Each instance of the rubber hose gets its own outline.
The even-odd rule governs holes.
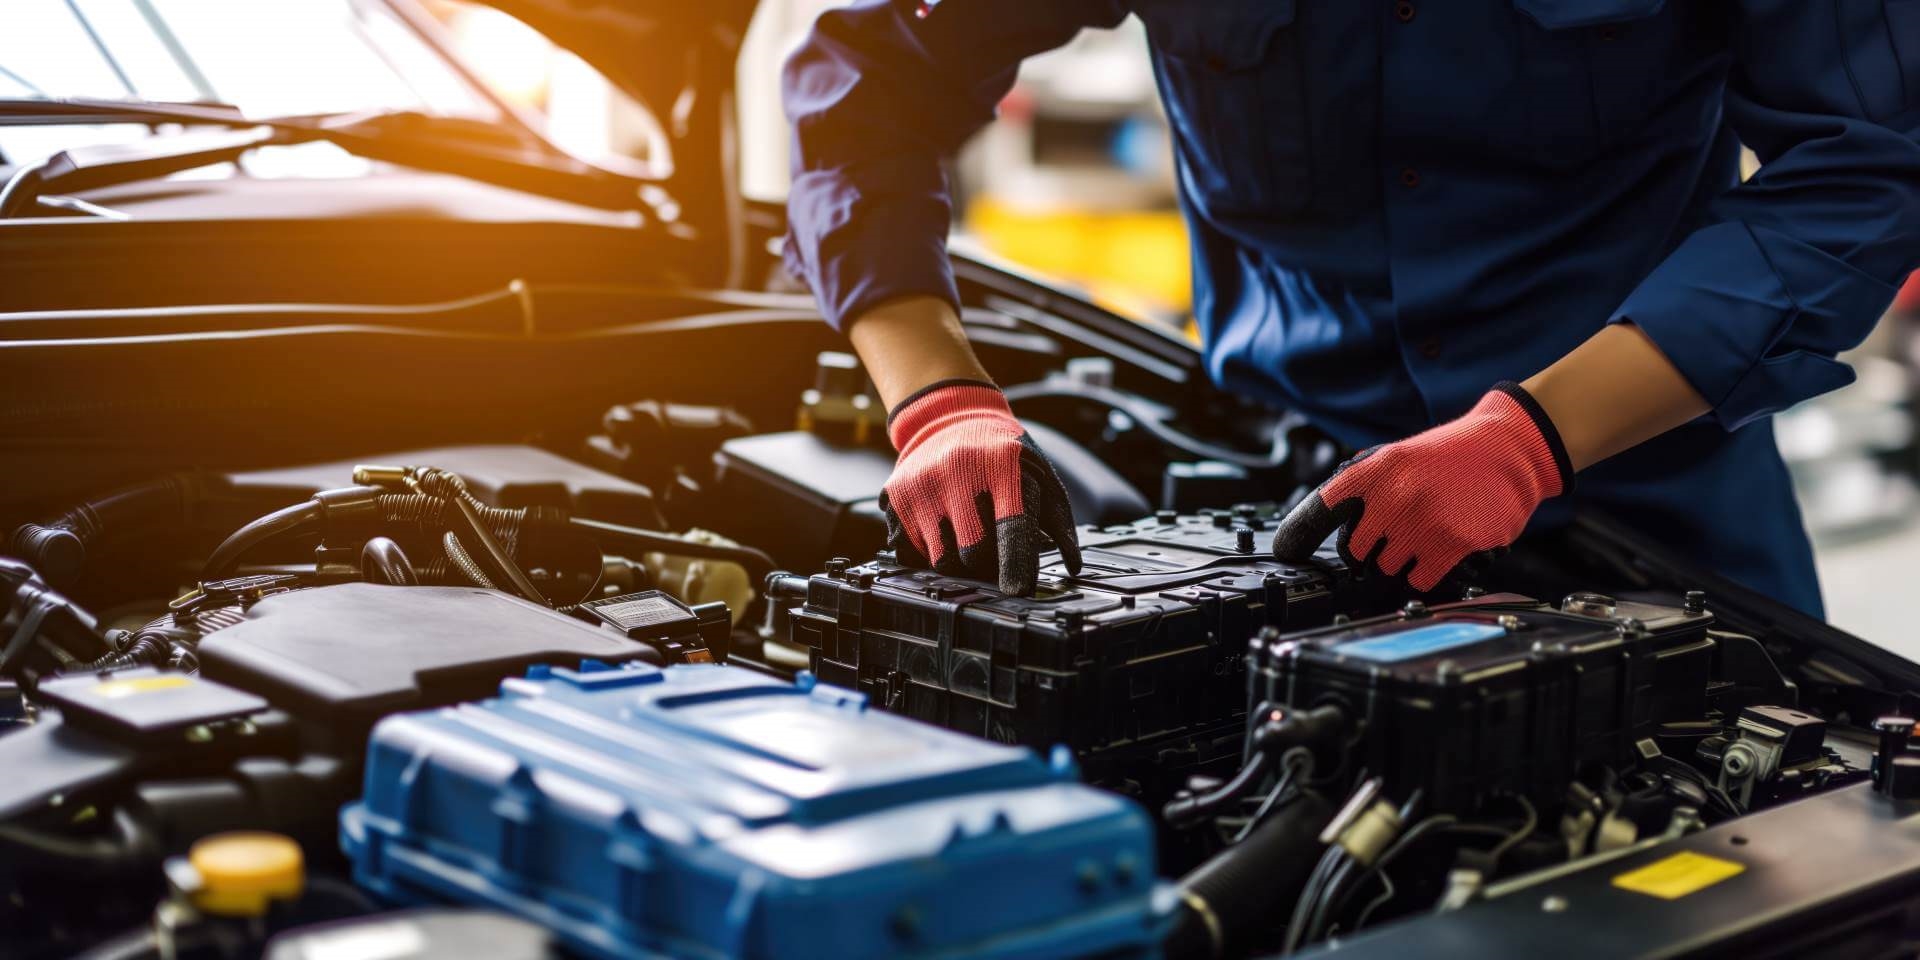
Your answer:
[[[809,577],[783,572],[776,572],[768,576],[764,582],[764,591],[767,597],[790,601],[805,600],[808,593]]]
[[[1162,812],[1163,818],[1175,826],[1186,825],[1244,796],[1272,764],[1273,758],[1296,746],[1317,747],[1333,741],[1345,733],[1347,726],[1345,713],[1340,707],[1330,705],[1302,711],[1263,703],[1255,712],[1267,714],[1247,739],[1249,759],[1229,782],[1205,794],[1180,798],[1167,803]]]
[[[10,848],[17,856],[4,859],[17,864],[28,865],[37,870],[73,877],[117,876],[146,867],[159,859],[159,852],[150,835],[123,809],[114,811],[111,820],[115,835],[108,837],[84,838],[65,837],[14,824],[0,824],[0,847]]]
[[[417,585],[419,581],[407,556],[400,546],[390,538],[381,536],[370,539],[363,545],[360,556],[363,575],[374,582],[406,586]]]
[[[53,584],[68,584],[84,570],[89,550],[104,538],[172,519],[185,524],[197,506],[205,499],[207,483],[200,474],[174,474],[111,493],[103,498],[83,503],[51,519],[23,524],[12,532],[10,552],[29,563]]]
[[[169,646],[163,639],[149,633],[143,632],[135,635],[124,649],[104,655],[83,665],[77,672],[96,673],[105,670],[116,670],[129,667],[160,664],[169,657]]]
[[[229,575],[245,553],[276,536],[317,523],[323,518],[322,507],[318,502],[310,500],[279,509],[252,521],[237,530],[215,549],[205,565],[201,575],[203,581],[219,580]]]
[[[1179,828],[1192,825],[1209,813],[1235,801],[1246,795],[1260,778],[1265,775],[1272,763],[1272,753],[1259,750],[1228,782],[1207,793],[1180,797],[1166,804],[1161,815],[1169,825]]]
[[[1302,791],[1240,842],[1209,859],[1179,881],[1180,912],[1165,944],[1169,960],[1228,956],[1248,944],[1262,924],[1274,924],[1275,904],[1291,904],[1299,898],[1323,848],[1318,835],[1334,814],[1331,805],[1316,791]]]

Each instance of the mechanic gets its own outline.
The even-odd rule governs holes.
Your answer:
[[[1301,558],[1340,527],[1343,549],[1420,589],[1434,588],[1464,560],[1567,517],[1574,499],[1594,504],[1693,559],[1816,616],[1822,610],[1809,541],[1771,428],[1771,413],[1853,380],[1836,354],[1862,341],[1920,258],[1920,0],[861,0],[823,15],[784,70],[785,106],[796,131],[787,258],[864,360],[890,415],[899,460],[886,491],[894,547],[945,567],[1031,589],[1038,530],[1077,560],[1059,486],[966,345],[945,245],[951,206],[941,160],[992,117],[1022,58],[1133,14],[1143,20],[1174,141],[1180,198],[1192,235],[1196,315],[1209,374],[1222,385],[1299,410],[1349,446],[1366,449],[1283,521],[1273,541],[1283,559]],[[1739,143],[1761,159],[1759,172],[1739,182]]]

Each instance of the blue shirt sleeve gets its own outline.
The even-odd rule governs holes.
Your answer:
[[[828,321],[838,327],[884,301],[915,295],[937,296],[959,305],[946,248],[952,209],[942,161],[991,119],[1024,57],[1065,44],[1084,26],[1113,26],[1126,16],[1118,0],[861,0],[823,14],[783,70],[783,103],[793,129],[792,178],[784,256],[788,267],[811,286]]]
[[[1757,174],[1716,200],[1711,221],[1688,237],[1631,294],[1612,319],[1639,325],[1714,409],[1714,415],[1728,430],[1853,380],[1853,371],[1835,355],[1863,341],[1889,304],[1903,278],[1920,264],[1920,0],[1741,0],[1734,18],[1733,61],[1725,107],[1732,129],[1763,163]]]

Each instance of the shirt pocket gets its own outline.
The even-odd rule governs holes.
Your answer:
[[[1307,129],[1303,68],[1296,25],[1296,0],[1140,0],[1135,9],[1145,25],[1169,110],[1169,119],[1198,200],[1210,215],[1255,217],[1297,213],[1311,198],[1312,167]]]
[[[1679,33],[1666,0],[1511,0],[1516,11],[1518,80],[1526,118],[1524,151],[1541,165],[1568,171],[1586,166],[1604,152],[1627,145],[1657,107],[1671,71]]]

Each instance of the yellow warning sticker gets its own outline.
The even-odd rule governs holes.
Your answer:
[[[1682,898],[1742,873],[1746,867],[1740,863],[1691,851],[1678,853],[1614,877],[1611,882],[1616,887],[1668,900]]]
[[[153,691],[189,686],[193,682],[188,677],[180,675],[164,675],[105,681],[92,688],[92,694],[107,699],[116,699]]]

